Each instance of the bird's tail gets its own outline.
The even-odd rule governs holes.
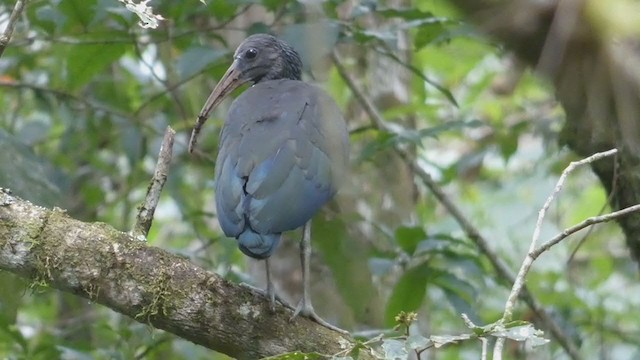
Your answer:
[[[272,254],[280,243],[281,233],[273,234],[261,234],[254,232],[251,228],[247,229],[238,236],[239,246],[240,250],[246,255],[258,259],[265,259],[272,255]]]

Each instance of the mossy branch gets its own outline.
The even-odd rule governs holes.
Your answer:
[[[134,239],[132,236],[103,223],[85,223],[69,217],[62,209],[46,209],[10,195],[5,189],[0,189],[0,269],[48,286],[83,297],[139,321],[167,331],[195,343],[240,359],[255,359],[292,351],[314,352],[334,354],[353,344],[351,339],[305,318],[298,318],[290,323],[291,310],[278,304],[274,313],[270,312],[269,303],[260,295],[245,287],[231,283],[181,257]]]

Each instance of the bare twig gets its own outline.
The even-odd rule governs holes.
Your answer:
[[[617,191],[618,183],[618,172],[620,163],[618,158],[614,163],[613,174],[612,187],[607,198],[605,202],[598,213],[598,215],[602,215],[606,209],[608,204],[612,204],[612,200],[615,195]],[[574,249],[571,253],[566,263],[567,267],[571,265],[577,253],[583,244],[585,243],[589,236],[596,227],[590,227],[588,231],[578,242]]]
[[[422,181],[457,222],[468,237],[473,241],[489,260],[499,278],[509,283],[515,282],[516,276],[507,265],[489,245],[488,241],[471,223],[426,171],[416,163],[410,153],[398,146],[393,146],[396,152]],[[550,332],[571,358],[576,359],[581,358],[577,347],[570,338],[556,322],[531,295],[525,285],[519,294],[544,325],[549,328]],[[338,53],[335,49],[332,53],[332,58],[338,72],[370,118],[377,129],[384,131],[391,131],[384,120],[371,101],[367,98],[346,69]]]
[[[506,342],[506,338],[502,337],[500,337],[496,339],[496,342],[493,351],[493,360],[502,360],[502,354],[504,346]]]
[[[611,156],[617,153],[617,149],[613,149],[608,151],[597,153],[589,157],[579,161],[571,162],[569,166],[565,169],[558,180],[553,192],[547,199],[539,212],[532,238],[528,254],[523,262],[513,285],[512,290],[505,305],[505,310],[502,319],[503,322],[510,321],[512,317],[513,308],[521,290],[524,285],[524,279],[535,259],[531,255],[535,252],[536,246],[540,236],[542,225],[548,209],[557,195],[562,189],[568,175],[578,167],[587,164],[589,164],[605,157]],[[552,243],[549,247],[553,245]]]
[[[640,212],[640,203],[620,210],[603,215],[591,217],[573,226],[566,229],[562,232],[541,245],[531,253],[531,256],[534,260],[546,251],[567,237],[591,225],[599,223],[608,222],[633,213]]]
[[[3,54],[3,53],[10,41],[18,19],[22,12],[28,0],[17,0],[7,23],[4,33],[0,35],[0,58]]]
[[[168,126],[165,133],[161,146],[154,174],[147,190],[147,194],[143,203],[140,207],[137,215],[136,222],[133,231],[133,235],[137,237],[141,236],[146,237],[153,221],[153,216],[159,200],[162,189],[166,181],[172,156],[173,147],[175,132],[172,128]]]
[[[482,360],[486,360],[487,359],[488,347],[488,339],[485,337],[480,337],[479,340],[481,341],[482,345],[481,358]]]
[[[536,246],[540,236],[542,226],[548,209],[555,198],[562,189],[567,178],[570,173],[580,166],[592,163],[603,158],[617,154],[617,149],[613,149],[608,151],[597,153],[579,161],[571,162],[569,166],[564,170],[557,182],[553,192],[546,200],[539,212],[528,253],[521,265],[520,269],[513,284],[512,289],[505,304],[503,316],[499,322],[503,324],[511,320],[513,315],[513,311],[517,299],[524,286],[526,276],[535,260],[540,254],[570,235],[592,224],[611,220],[637,210],[637,209],[628,208],[618,212],[588,219],[583,222],[568,229],[536,249]],[[500,337],[496,342],[494,349],[494,359],[501,359],[502,350],[506,339]]]

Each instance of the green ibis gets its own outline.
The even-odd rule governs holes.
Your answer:
[[[267,293],[273,309],[275,302],[275,291],[270,277],[269,258],[277,248],[284,232],[303,227],[300,251],[303,280],[303,295],[292,317],[302,314],[329,328],[339,330],[322,319],[314,312],[309,291],[309,266],[312,217],[335,195],[347,169],[349,148],[348,133],[344,119],[334,100],[326,92],[315,86],[301,81],[302,62],[298,53],[284,41],[268,34],[256,34],[245,39],[235,51],[233,62],[208,98],[199,115],[189,143],[189,152],[193,151],[200,130],[214,108],[235,89],[245,83],[252,84],[231,105],[221,133],[215,173],[215,197],[218,221],[226,236],[236,238],[241,252],[253,258],[266,260]]]

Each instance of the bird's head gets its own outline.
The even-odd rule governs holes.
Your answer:
[[[302,62],[299,55],[291,46],[275,37],[267,34],[256,34],[250,36],[241,43],[234,53],[234,61],[218,83],[208,98],[199,115],[196,125],[193,130],[188,150],[192,153],[196,138],[202,126],[210,114],[223,99],[234,90],[245,83],[257,83],[261,81],[283,79],[301,80]]]

